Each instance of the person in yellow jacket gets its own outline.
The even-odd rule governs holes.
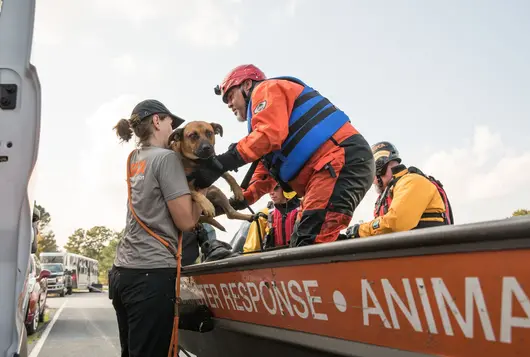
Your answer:
[[[265,217],[261,216],[256,220],[251,223],[248,231],[247,236],[243,249],[244,253],[256,252],[260,252],[263,242],[263,240],[269,231],[268,222],[267,218],[269,211],[267,207],[260,211],[265,215]],[[257,228],[259,224],[259,229]]]
[[[442,184],[431,176],[427,176],[417,168],[403,165],[397,149],[393,144],[383,141],[372,146],[372,150],[376,164],[376,175],[374,179],[374,184],[379,194],[374,211],[374,217],[372,221],[354,225],[348,228],[346,234],[348,238],[357,238],[368,237],[387,233],[452,224],[453,218],[450,204]]]
[[[251,223],[243,249],[243,253],[256,252],[260,252],[262,247],[264,243],[265,238],[270,232],[271,227],[268,221],[268,217],[270,213],[270,209],[274,208],[274,199],[271,194],[271,199],[273,199],[273,202],[270,202],[268,206],[260,211],[266,216],[261,216],[256,220]],[[283,195],[286,200],[291,200],[297,196],[296,191],[286,192],[282,190]],[[275,190],[279,188],[277,184]]]

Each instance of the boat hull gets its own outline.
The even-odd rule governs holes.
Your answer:
[[[181,330],[180,345],[200,357],[219,356],[237,356],[250,355],[359,356],[407,356],[430,355],[461,356],[526,356],[530,346],[530,271],[527,267],[530,260],[530,216],[480,224],[431,228],[367,239],[362,239],[256,254],[188,267],[183,270],[182,292],[183,303],[207,306],[216,319],[213,331],[202,333]]]
[[[390,356],[395,357],[419,357],[427,355],[383,347],[298,332],[222,319],[215,319],[215,330],[206,333],[202,333],[180,330],[179,337],[181,347],[199,357],[280,357],[284,356],[295,357],[332,357],[343,356],[376,357]]]

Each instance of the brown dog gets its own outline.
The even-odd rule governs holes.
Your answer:
[[[183,167],[187,176],[193,173],[195,168],[199,165],[198,160],[207,159],[215,155],[215,134],[223,135],[223,127],[219,124],[213,123],[209,123],[202,121],[193,121],[188,123],[182,128],[175,129],[169,137],[168,142],[171,149],[181,154]],[[188,181],[189,186],[193,200],[197,202],[201,207],[203,211],[203,215],[199,220],[200,223],[208,223],[222,231],[226,231],[224,227],[213,218],[226,213],[227,218],[232,219],[251,221],[252,215],[240,213],[231,206],[226,196],[220,189],[213,185],[207,188],[205,195],[196,191],[192,181]],[[222,176],[228,183],[236,199],[242,201],[244,198],[242,189],[230,174],[226,172]]]

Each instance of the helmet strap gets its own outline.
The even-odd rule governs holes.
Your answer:
[[[381,176],[376,176],[377,180],[377,184],[380,190],[383,191],[384,187],[383,186],[383,182],[381,178]]]
[[[245,101],[246,105],[247,108],[248,106],[248,105],[250,101],[250,95],[247,95],[244,90],[241,84],[239,87],[239,89]]]
[[[253,80],[252,79],[252,84],[250,88],[249,89],[248,94],[246,93],[245,92],[242,86],[242,83],[239,87],[239,88],[244,99],[246,104],[245,109],[248,110],[248,106],[250,102],[250,97],[255,87],[258,82]]]

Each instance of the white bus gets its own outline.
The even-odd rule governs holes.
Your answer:
[[[62,263],[71,274],[72,278],[72,289],[87,289],[92,293],[94,286],[99,284],[99,280],[98,261],[94,259],[77,254],[65,252],[41,252],[39,257],[42,264],[49,263]]]

